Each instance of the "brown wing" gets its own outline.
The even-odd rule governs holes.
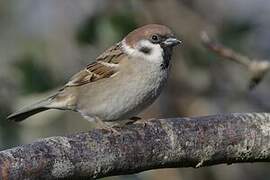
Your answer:
[[[121,49],[121,44],[119,43],[107,50],[96,59],[96,62],[90,63],[92,64],[87,65],[87,67],[78,73],[74,75],[71,79],[66,85],[66,87],[74,86],[78,86],[97,81],[97,80],[105,78],[108,78],[115,74],[118,70],[117,66],[120,62],[122,58],[123,57],[120,57],[125,55]]]

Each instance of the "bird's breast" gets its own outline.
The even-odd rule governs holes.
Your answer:
[[[153,103],[156,98],[160,95],[161,91],[165,84],[167,79],[167,71],[160,68],[160,66],[156,67],[156,66],[152,67],[146,65],[146,66],[133,71],[128,71],[130,72],[125,78],[118,80],[120,81],[115,83],[120,85],[118,89],[115,85],[114,93],[115,97],[111,97],[116,105],[118,107],[111,107],[111,111],[114,112],[115,117],[111,117],[107,119],[125,119],[135,115],[146,108],[148,106]],[[119,78],[121,75],[119,73]],[[128,73],[123,73],[126,74]]]
[[[160,95],[162,89],[166,83],[168,71],[161,68],[160,69],[160,65],[142,64],[138,65],[136,64],[131,66],[127,66],[116,75],[112,78],[108,78],[95,84],[95,88],[92,88],[91,85],[84,87],[89,89],[87,94],[81,94],[81,100],[78,106],[79,111],[90,116],[96,116],[106,121],[111,121],[127,119],[135,115],[146,108],[148,106]]]

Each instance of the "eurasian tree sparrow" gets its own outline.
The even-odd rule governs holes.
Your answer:
[[[84,69],[74,75],[66,85],[55,94],[30,106],[23,108],[17,112],[8,116],[8,120],[21,121],[28,117],[45,110],[51,109],[70,110],[78,112],[84,117],[89,120],[94,120],[99,123],[108,128],[107,122],[114,122],[131,118],[151,104],[160,94],[167,80],[172,52],[172,47],[181,43],[173,34],[169,28],[165,26],[156,24],[150,24],[139,28],[131,32],[120,42],[110,48],[98,57],[95,62],[90,64]]]

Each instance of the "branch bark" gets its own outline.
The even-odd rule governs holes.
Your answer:
[[[50,179],[80,177],[97,178],[115,175],[121,175],[135,173],[151,169],[174,167],[199,167],[225,163],[229,164],[233,163],[252,162],[270,162],[270,113],[234,113],[236,114],[217,115],[187,118],[156,119],[148,120],[146,124],[142,123],[128,125],[122,128],[117,128],[118,133],[95,129],[89,132],[76,134],[68,136],[46,138],[30,144],[21,146],[6,150],[0,152],[0,179]]]

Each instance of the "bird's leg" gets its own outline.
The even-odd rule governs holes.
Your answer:
[[[95,121],[98,125],[100,128],[105,129],[111,132],[119,134],[119,133],[116,129],[105,122],[99,118],[97,117],[95,117]]]

